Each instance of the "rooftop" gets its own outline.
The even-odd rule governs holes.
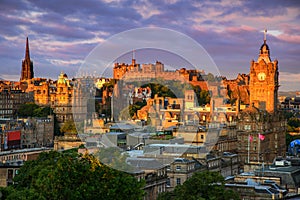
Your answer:
[[[4,151],[0,152],[0,156],[5,155],[11,154],[24,153],[34,152],[41,151],[45,151],[49,150],[49,151],[53,149],[49,148],[43,147],[41,148],[33,148],[21,149],[8,151]]]
[[[127,158],[126,162],[132,166],[142,170],[145,169],[160,169],[164,167],[164,165],[156,160],[157,159],[149,158]]]
[[[280,166],[270,165],[272,166],[267,166],[258,170],[258,171],[262,171],[263,170],[265,172],[284,172],[293,173],[299,171],[300,171],[300,170],[299,166],[282,166],[278,167]]]

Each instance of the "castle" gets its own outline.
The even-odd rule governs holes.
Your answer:
[[[202,79],[202,75],[204,75],[204,70],[190,69],[182,68],[178,70],[172,71],[165,70],[163,62],[156,61],[155,64],[150,63],[141,65],[136,63],[136,59],[132,59],[132,64],[118,63],[114,63],[113,74],[113,78],[117,80],[128,80],[132,81],[157,79],[161,78],[165,80],[174,80],[184,82],[188,82],[194,85],[198,85],[201,89],[208,90],[206,82]]]

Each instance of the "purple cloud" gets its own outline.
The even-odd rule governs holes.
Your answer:
[[[299,18],[300,2],[291,0],[241,1],[232,2],[223,0],[215,1],[202,1],[192,0],[188,1],[178,0],[133,1],[129,0],[121,1],[117,0],[89,1],[76,0],[72,1],[12,1],[2,0],[0,4],[0,44],[1,74],[10,75],[15,78],[20,73],[21,61],[24,57],[26,35],[29,36],[31,54],[36,72],[36,76],[47,77],[56,79],[61,70],[74,75],[80,64],[94,47],[114,34],[134,28],[153,26],[168,28],[184,33],[191,37],[204,47],[215,61],[223,74],[234,78],[239,73],[248,73],[250,59],[257,59],[259,49],[263,41],[263,35],[262,30],[266,28],[270,30],[267,37],[271,52],[271,58],[279,60],[280,72],[299,74],[300,34]],[[140,63],[147,59],[141,58]],[[292,84],[290,88],[296,88]],[[288,85],[289,81],[284,83]]]

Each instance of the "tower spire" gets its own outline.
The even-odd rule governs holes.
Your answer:
[[[25,55],[25,59],[29,59],[30,60],[29,46],[29,41],[27,36],[26,41],[26,48]]]
[[[21,78],[20,79],[21,81],[30,79],[34,78],[33,66],[33,62],[30,60],[29,43],[28,37],[26,37],[26,43],[25,58],[22,62]]]

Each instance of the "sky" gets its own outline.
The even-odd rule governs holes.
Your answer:
[[[172,30],[186,35],[194,40],[204,48],[213,60],[222,75],[230,79],[236,78],[239,73],[249,74],[250,63],[252,59],[257,60],[260,46],[263,42],[263,30],[267,28],[267,43],[270,48],[272,61],[276,58],[279,62],[280,82],[280,91],[300,90],[300,1],[292,0],[263,0],[243,1],[221,0],[217,1],[181,0],[102,0],[84,1],[80,0],[66,1],[53,0],[49,1],[38,0],[30,1],[0,0],[0,78],[8,80],[19,80],[22,60],[25,55],[25,45],[26,37],[29,36],[30,54],[34,67],[35,77],[42,77],[56,79],[61,71],[67,73],[70,78],[74,77],[85,60],[94,49],[115,35],[133,29],[154,27]],[[138,63],[153,63],[157,60],[163,60],[163,57],[155,56],[137,50],[135,57]],[[119,60],[126,62],[131,62],[130,56],[122,56]],[[184,63],[170,63],[166,64],[183,67]]]

